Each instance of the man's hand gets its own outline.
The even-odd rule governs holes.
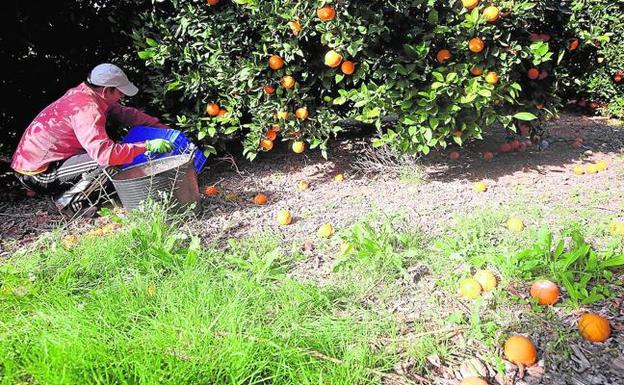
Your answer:
[[[169,152],[173,150],[173,145],[170,141],[163,139],[154,139],[152,140],[148,140],[146,143],[147,152],[153,154],[159,154]]]

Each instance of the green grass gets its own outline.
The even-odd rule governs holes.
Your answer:
[[[2,384],[25,383],[66,384],[86,383],[117,384],[251,384],[260,383],[283,384],[355,384],[380,383],[367,368],[386,369],[394,364],[391,356],[374,348],[370,343],[381,337],[392,337],[396,326],[390,318],[354,304],[339,291],[289,279],[285,274],[287,264],[276,238],[266,235],[240,242],[231,241],[226,251],[201,249],[194,238],[173,230],[177,225],[156,214],[127,221],[120,232],[104,237],[85,238],[74,248],[68,249],[51,244],[36,252],[17,255],[1,267],[0,334],[0,376]]]

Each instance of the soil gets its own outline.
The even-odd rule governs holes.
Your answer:
[[[449,149],[436,152],[414,162],[373,159],[368,144],[363,139],[349,139],[333,143],[327,161],[313,150],[300,155],[292,153],[284,143],[252,162],[231,156],[213,159],[199,177],[200,187],[216,184],[221,191],[218,197],[202,197],[202,210],[196,221],[188,225],[208,243],[221,243],[227,240],[267,231],[280,235],[286,245],[313,247],[318,227],[329,222],[339,229],[348,227],[374,210],[384,213],[402,212],[413,226],[433,236],[453,220],[460,206],[466,213],[481,207],[503,205],[517,197],[520,191],[524,200],[542,203],[546,218],[555,218],[554,206],[582,185],[608,195],[608,203],[599,208],[610,214],[620,214],[624,203],[621,192],[624,188],[620,155],[624,147],[624,130],[603,118],[566,114],[556,121],[548,123],[548,135],[540,146],[530,146],[523,152],[499,154],[490,162],[483,161],[482,152],[487,150],[495,152],[508,135],[502,130],[495,130],[482,140],[462,147],[458,161],[449,160]],[[519,379],[517,369],[510,366],[507,379],[500,378],[501,383],[534,384],[624,384],[624,334],[621,330],[605,344],[580,343],[573,348],[575,355],[527,370],[523,379]],[[68,224],[59,214],[49,209],[49,199],[42,197],[28,198],[6,174],[0,185],[11,185],[10,189],[0,193],[0,258],[6,257],[17,248],[26,246],[45,232],[60,225],[77,227],[77,223]],[[331,257],[324,253],[310,253],[310,259],[298,263],[292,275],[321,282],[331,274]],[[600,304],[602,312],[610,315],[615,327],[624,329],[624,297]],[[606,171],[577,177],[572,171],[573,165],[604,160],[610,165]],[[289,209],[295,219],[290,226],[277,226],[275,217],[280,209]],[[269,197],[269,205],[255,206],[251,200],[260,191]],[[473,192],[473,183],[482,180],[490,186],[486,194]],[[432,383],[457,384],[458,380],[441,376],[429,379]],[[301,192],[297,187],[298,180],[310,181],[309,189]],[[581,149],[571,146],[577,137],[584,139]],[[344,182],[334,181],[336,174],[344,174]],[[554,337],[544,332],[542,337],[547,341]],[[390,304],[398,310],[407,304]],[[562,315],[562,322],[574,322]]]

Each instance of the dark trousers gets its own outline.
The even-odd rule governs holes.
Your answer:
[[[106,192],[106,188],[108,184],[108,179],[100,166],[86,154],[79,154],[65,160],[51,163],[45,172],[34,175],[17,174],[18,180],[27,188],[43,194],[54,194],[56,207],[60,210],[68,208],[75,212],[87,206],[95,206]],[[114,173],[114,168],[105,168],[109,174]]]

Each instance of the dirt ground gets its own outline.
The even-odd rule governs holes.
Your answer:
[[[466,212],[483,207],[501,206],[521,195],[523,200],[541,203],[547,212],[581,185],[594,188],[609,196],[608,203],[601,206],[607,213],[622,212],[624,183],[621,153],[624,148],[624,130],[603,118],[567,114],[548,124],[547,145],[529,147],[526,151],[497,155],[492,162],[483,161],[481,151],[496,151],[507,135],[501,130],[492,132],[482,141],[470,144],[460,149],[460,159],[452,162],[448,157],[449,150],[441,150],[412,163],[389,164],[381,167],[373,161],[367,161],[370,152],[362,139],[352,139],[333,143],[327,161],[316,151],[308,151],[301,155],[294,154],[282,143],[272,151],[261,155],[252,163],[237,157],[223,157],[212,160],[200,176],[200,186],[216,184],[222,193],[217,197],[203,197],[202,210],[195,223],[188,224],[210,244],[265,231],[280,234],[286,244],[301,244],[314,237],[319,226],[325,222],[346,229],[373,209],[387,213],[402,212],[414,226],[433,235],[451,221],[460,207]],[[50,199],[43,197],[27,198],[6,173],[0,183],[11,188],[0,191],[0,258],[9,256],[15,249],[29,244],[43,233],[59,226],[78,227],[92,222],[68,223],[50,208]],[[624,337],[620,332],[616,342],[609,347],[619,351],[617,360],[598,363],[590,360],[598,352],[588,352],[586,346],[579,347],[569,367],[561,367],[561,371],[574,370],[578,385],[624,383]],[[315,256],[314,260],[303,262],[293,274],[321,281],[330,272],[331,264],[327,256]],[[572,168],[576,165],[605,159],[610,166],[606,171],[580,177],[573,175]],[[293,225],[283,227],[276,224],[275,217],[280,209],[289,209],[294,217]],[[270,203],[265,206],[252,205],[252,197],[259,192],[267,194]],[[487,194],[475,194],[472,182],[483,180],[490,186]],[[543,384],[565,384],[554,372],[540,377]],[[624,321],[623,298],[607,305]],[[310,189],[303,191],[297,189],[297,182],[304,179],[310,182]],[[585,140],[582,148],[573,148],[572,143],[577,136]],[[345,175],[344,182],[336,182],[333,177],[340,173]],[[235,194],[229,202],[223,198],[227,191]],[[556,217],[556,212],[543,217]]]

